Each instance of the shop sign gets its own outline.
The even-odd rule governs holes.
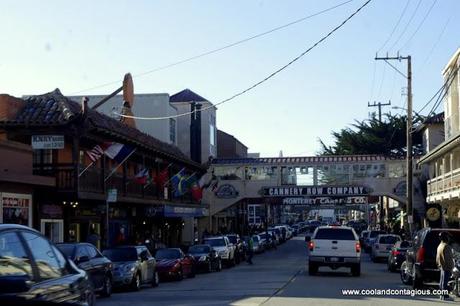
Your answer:
[[[57,219],[62,218],[63,212],[63,210],[61,206],[57,205],[53,205],[45,204],[47,205],[42,205],[41,208],[42,215],[48,218],[55,219]]]
[[[63,135],[32,135],[32,148],[35,149],[64,149],[64,143],[65,143]]]
[[[153,207],[149,207],[145,208],[145,216],[148,217],[152,217],[163,216],[164,214],[164,206],[155,206]]]
[[[167,217],[202,217],[207,216],[209,215],[209,211],[205,208],[192,207],[174,206],[165,205],[164,210],[164,216]]]
[[[28,226],[32,226],[32,196],[29,194],[2,193],[1,193],[0,194],[0,223],[6,223],[19,224]]]
[[[107,196],[107,202],[112,203],[118,202],[117,201],[117,189],[108,189]]]
[[[236,198],[239,194],[239,193],[233,185],[228,184],[224,184],[220,186],[219,186],[216,192],[215,193],[216,197],[219,198],[227,199]]]
[[[266,197],[275,197],[298,196],[343,196],[362,195],[366,195],[370,193],[370,189],[366,187],[362,186],[297,186],[293,187],[266,187],[262,189],[262,195]]]
[[[281,203],[283,205],[350,205],[367,204],[368,200],[366,196],[357,196],[355,197],[344,197],[340,198],[326,197],[306,197],[288,198],[284,198]]]

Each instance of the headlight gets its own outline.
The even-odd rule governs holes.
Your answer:
[[[206,261],[207,259],[208,258],[204,255],[200,257],[199,260],[200,261]]]
[[[124,265],[122,269],[125,273],[130,272],[134,272],[136,268],[136,264],[128,264]]]

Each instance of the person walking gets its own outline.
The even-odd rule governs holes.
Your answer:
[[[449,244],[449,236],[447,232],[443,232],[439,233],[440,243],[437,248],[436,259],[436,263],[439,268],[441,273],[440,278],[440,282],[439,286],[441,290],[448,290],[448,282],[451,276],[454,265],[453,252],[451,247]],[[444,294],[440,296],[440,300],[452,300],[449,295]]]
[[[252,260],[254,253],[253,247],[254,247],[253,237],[252,232],[249,236],[248,243],[248,251],[247,249],[248,254],[247,259],[247,263],[251,265],[253,264]]]

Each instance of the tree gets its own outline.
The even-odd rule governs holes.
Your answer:
[[[373,154],[397,157],[402,157],[406,155],[406,116],[393,115],[387,114],[382,122],[375,118],[368,120],[358,121],[349,128],[342,129],[338,132],[331,132],[335,141],[335,145],[329,146],[325,145],[321,139],[319,140],[322,147],[320,151],[320,155],[348,155]],[[418,155],[422,154],[422,134],[415,132],[413,134],[413,154]],[[422,118],[416,117],[414,125],[422,120]]]

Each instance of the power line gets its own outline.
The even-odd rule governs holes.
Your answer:
[[[400,49],[400,50],[405,48],[411,41],[418,32],[424,23],[431,12],[433,8],[437,2],[439,0],[434,0],[432,4],[417,27],[416,29],[410,37],[406,42]]]
[[[406,3],[405,7],[403,9],[397,22],[393,28],[389,36],[382,46],[378,49],[377,53],[379,53],[386,45],[391,39],[397,28],[402,20],[403,16],[404,16],[411,1],[412,0],[408,0]]]
[[[406,32],[409,26],[416,14],[420,6],[422,0],[419,0],[415,9],[413,13],[408,21],[405,26],[403,30],[400,34],[397,39],[393,44],[390,49],[391,50],[396,46],[402,37]]]
[[[422,71],[424,67],[425,67],[434,51],[441,40],[442,36],[443,36],[446,29],[455,11],[454,9],[444,25],[435,42],[432,46],[428,54],[425,59],[423,65]]]
[[[315,43],[299,55],[286,64],[279,68],[263,79],[257,82],[251,86],[237,93],[230,97],[210,106],[202,108],[200,111],[204,111],[215,107],[221,105],[234,99],[248,92],[269,80],[296,62],[316,47],[323,42],[333,34],[342,27],[365,7],[373,0],[368,0],[348,17],[337,26]],[[172,116],[158,117],[143,117],[124,115],[115,112],[115,114],[123,117],[144,120],[161,120],[181,117],[190,115],[197,112],[197,110],[187,112],[180,114]]]
[[[209,50],[191,57],[186,58],[166,65],[157,67],[147,71],[137,74],[133,75],[133,77],[140,77],[156,72],[163,70],[185,63],[216,53],[252,40],[272,33],[296,24],[325,13],[345,5],[355,0],[348,0],[328,8],[293,21],[288,23],[258,34],[248,37],[243,39],[215,49]],[[90,91],[112,85],[120,83],[120,80],[117,80],[82,90],[75,92],[71,93],[71,95],[78,94],[83,92]]]

